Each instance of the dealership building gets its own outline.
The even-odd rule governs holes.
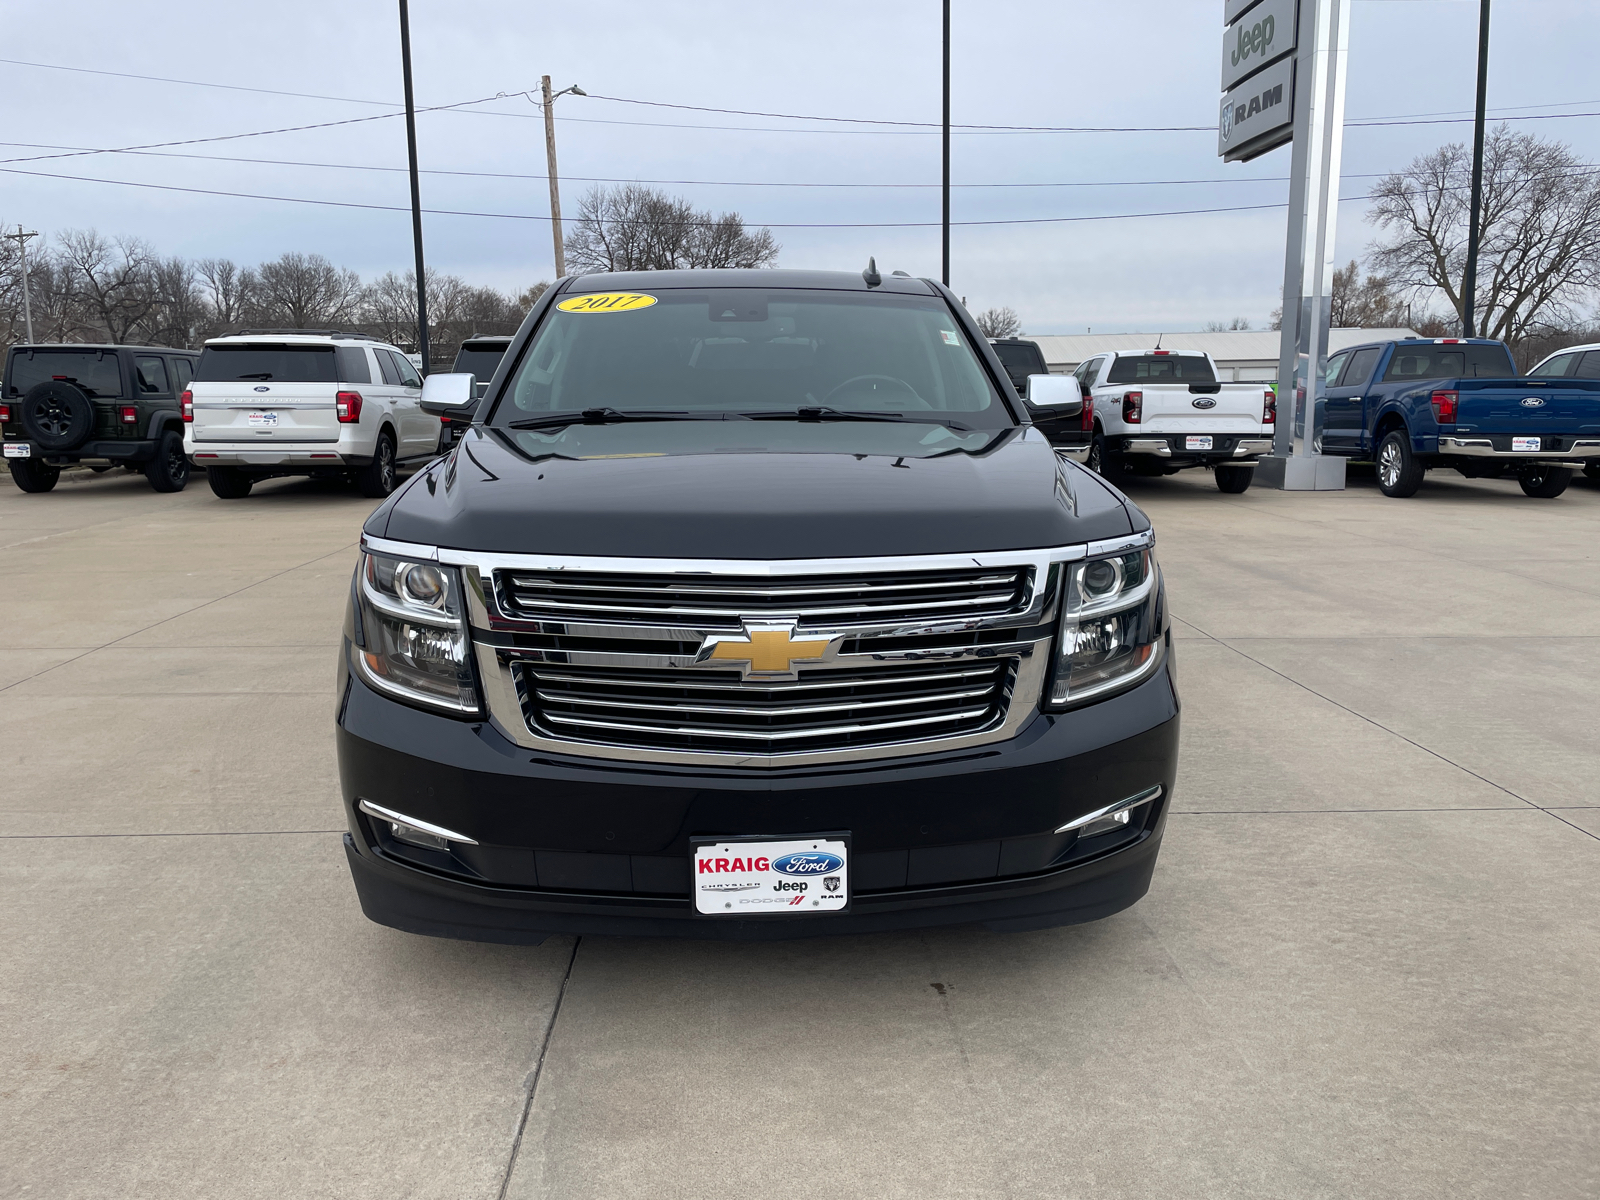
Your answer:
[[[1020,335],[1039,344],[1051,373],[1072,373],[1082,361],[1102,352],[1147,350],[1159,343],[1162,349],[1204,351],[1210,355],[1218,368],[1219,380],[1238,382],[1273,382],[1278,377],[1280,334],[1277,330],[1212,332],[1055,335]],[[1329,330],[1329,355],[1350,346],[1370,342],[1418,337],[1416,332],[1407,328],[1342,328]]]

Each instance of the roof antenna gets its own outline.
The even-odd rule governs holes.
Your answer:
[[[1164,333],[1159,333],[1155,347],[1155,349],[1159,350],[1161,345],[1161,340],[1163,336],[1164,338]]]
[[[882,279],[875,262],[875,257],[869,257],[869,262],[866,268],[861,274],[868,288],[872,288],[881,285]]]

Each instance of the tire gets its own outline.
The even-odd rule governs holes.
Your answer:
[[[240,499],[248,496],[252,489],[254,480],[246,473],[236,468],[228,467],[211,467],[206,470],[208,483],[212,491],[218,498],[229,499]]]
[[[1227,494],[1241,494],[1248,490],[1253,480],[1254,467],[1235,464],[1220,464],[1213,469],[1218,490]]]
[[[40,461],[29,459],[14,459],[8,461],[13,481],[20,490],[27,493],[45,493],[53,489],[58,481],[61,468]]]
[[[1113,484],[1120,484],[1127,476],[1119,455],[1109,449],[1104,433],[1097,427],[1092,438],[1089,455],[1085,467]]]
[[[1383,494],[1392,498],[1409,498],[1419,490],[1426,469],[1416,461],[1410,446],[1409,436],[1404,429],[1396,429],[1386,434],[1380,443],[1376,458],[1379,487]]]
[[[1569,486],[1574,473],[1571,469],[1558,467],[1543,467],[1520,477],[1518,481],[1525,495],[1535,498],[1553,499],[1561,495]]]
[[[182,436],[169,428],[158,439],[155,457],[144,465],[143,471],[152,489],[159,493],[174,493],[182,491],[188,482],[190,474],[190,464],[184,453]]]
[[[374,456],[372,462],[355,473],[355,481],[362,494],[368,498],[381,499],[390,495],[397,485],[397,475],[395,459],[395,445],[393,437],[389,432],[385,431],[380,434],[374,449]]]
[[[88,396],[76,386],[63,380],[41,382],[28,391],[21,402],[19,416],[22,427],[29,440],[45,452],[58,453],[74,450],[89,437],[94,425],[94,408]]]

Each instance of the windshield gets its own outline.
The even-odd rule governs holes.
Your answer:
[[[1385,381],[1396,380],[1448,378],[1508,378],[1517,376],[1515,367],[1506,348],[1500,345],[1443,344],[1402,344],[1397,346],[1383,377]]]
[[[47,350],[19,351],[12,356],[8,396],[23,396],[37,384],[55,379],[63,379],[76,385],[91,397],[117,398],[122,394],[121,376],[115,351]]]
[[[339,382],[339,375],[333,346],[269,344],[208,345],[202,352],[194,378],[198,382],[255,380],[285,382]]]
[[[948,308],[940,298],[827,291],[750,288],[733,290],[665,289],[651,295],[614,293],[573,296],[557,302],[524,355],[493,417],[496,426],[545,415],[608,407],[630,413],[667,412],[706,416],[796,412],[799,408],[823,408],[845,413],[887,413],[939,422],[956,413],[964,426],[1001,429],[1014,423]]]
[[[1210,361],[1202,355],[1134,355],[1117,357],[1109,372],[1106,383],[1121,384],[1138,382],[1215,383],[1216,379]]]

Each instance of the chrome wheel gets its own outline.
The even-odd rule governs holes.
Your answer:
[[[392,491],[397,483],[395,460],[395,452],[392,444],[386,439],[381,439],[378,450],[380,462],[379,472],[382,484],[386,491]]]
[[[1398,483],[1402,467],[1400,447],[1391,441],[1386,441],[1381,448],[1378,461],[1378,471],[1381,483],[1388,488],[1394,488]]]

